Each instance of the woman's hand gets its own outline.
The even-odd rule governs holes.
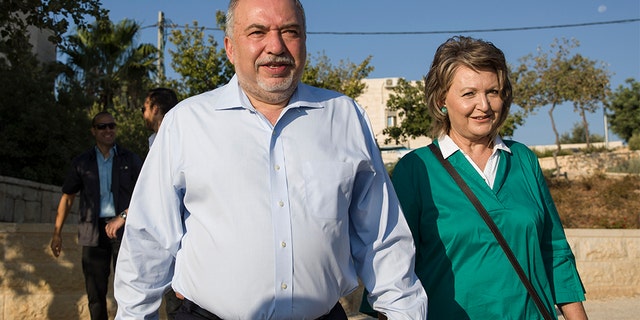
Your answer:
[[[588,318],[582,302],[571,302],[573,303],[558,304],[558,306],[563,315],[566,320],[587,320]]]

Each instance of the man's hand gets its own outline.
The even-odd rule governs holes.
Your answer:
[[[60,235],[54,235],[52,238],[50,246],[51,250],[53,254],[56,258],[60,255],[62,247],[62,240]]]
[[[105,227],[105,229],[106,233],[109,238],[114,239],[117,237],[117,232],[120,228],[124,226],[126,220],[120,217],[116,217],[110,220],[109,220]]]

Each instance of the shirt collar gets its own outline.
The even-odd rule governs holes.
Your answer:
[[[220,88],[221,92],[216,96],[217,102],[214,107],[215,109],[220,110],[242,108],[256,111],[251,104],[247,95],[240,87],[238,82],[237,75],[234,75],[230,81],[224,86]],[[310,91],[310,87],[300,82],[290,99],[286,109],[297,107],[318,108],[323,108],[323,104],[319,103],[320,99],[316,99],[314,94]]]
[[[447,158],[460,149],[457,145],[448,135],[444,135],[438,138],[438,143],[444,158]],[[503,150],[507,152],[511,153],[510,149],[503,141],[499,135],[494,138],[494,142],[493,153],[494,153],[498,150]]]
[[[117,154],[117,148],[115,144],[114,144],[112,148],[110,148],[109,152],[109,156],[107,159],[111,158],[115,155],[113,154]],[[101,159],[105,159],[104,158],[100,150],[97,145],[94,147],[96,154],[97,157]]]

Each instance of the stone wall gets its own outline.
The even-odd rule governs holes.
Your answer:
[[[617,166],[630,160],[640,158],[640,151],[629,151],[621,149],[614,152],[602,153],[579,153],[572,155],[560,156],[556,158],[560,167],[561,174],[566,174],[570,178],[586,175],[591,175],[597,173],[603,173],[609,168]],[[556,165],[553,157],[545,157],[539,159],[541,167],[546,170],[556,170]]]
[[[0,176],[0,222],[31,223],[54,223],[61,194],[61,187],[8,177]],[[77,223],[78,219],[78,201],[75,201],[67,218],[67,223]]]
[[[566,235],[576,258],[576,263],[587,292],[587,299],[601,299],[613,297],[630,297],[640,295],[640,230],[634,229],[566,229]]]
[[[56,259],[50,252],[49,245],[53,224],[28,224],[0,223],[0,316],[0,320],[27,319],[89,319],[83,278],[81,268],[81,250],[77,244],[75,225],[71,224],[63,230],[63,253]],[[576,262],[586,289],[588,299],[604,299],[616,297],[632,297],[640,294],[640,230],[567,229],[566,233],[576,258]],[[356,314],[361,299],[361,288],[341,301],[350,314]],[[116,306],[111,295],[110,299],[110,317],[115,314]],[[165,319],[164,312],[161,312],[161,319]]]

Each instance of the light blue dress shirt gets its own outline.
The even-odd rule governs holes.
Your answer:
[[[118,258],[115,283],[115,295],[118,302],[118,319],[156,318],[163,292],[170,283],[177,292],[223,319],[314,319],[327,313],[339,299],[357,288],[359,275],[370,293],[375,309],[384,311],[392,319],[426,319],[427,297],[414,272],[414,247],[412,238],[382,161],[363,109],[351,99],[341,94],[300,84],[274,127],[250,105],[235,76],[226,86],[185,100],[165,115],[161,128],[145,162],[133,194],[124,237]]]
[[[109,151],[109,155],[106,160],[97,146],[95,148],[99,176],[100,190],[100,212],[99,214],[100,218],[108,218],[116,216],[113,194],[111,190],[112,182],[112,176],[113,158],[115,151],[113,146]]]

